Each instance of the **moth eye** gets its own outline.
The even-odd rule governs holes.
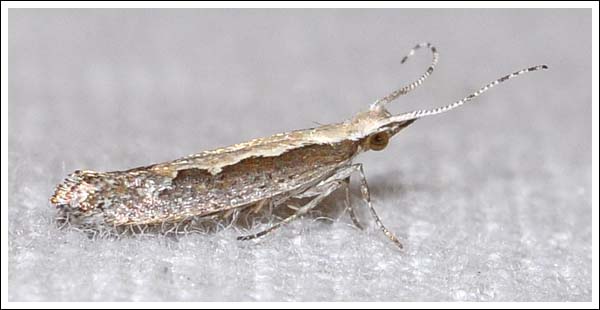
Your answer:
[[[386,132],[382,132],[369,136],[368,141],[367,140],[369,149],[376,151],[378,151],[382,150],[387,146],[389,139],[389,134]]]

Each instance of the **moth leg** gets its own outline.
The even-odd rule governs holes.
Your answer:
[[[230,220],[228,222],[227,226],[231,226],[235,224],[237,222],[240,215],[240,208],[235,208],[227,210],[223,216],[223,219],[227,219],[230,218]]]
[[[345,210],[347,210],[351,219],[354,224],[358,229],[363,230],[364,228],[358,219],[355,213],[354,208],[351,203],[350,190],[350,177],[348,177],[344,179],[345,187],[344,186],[345,193]]]
[[[262,210],[262,209],[265,205],[267,201],[267,199],[262,199],[264,200],[261,200],[252,207],[251,212],[254,214],[256,214]]]
[[[249,240],[257,238],[265,235],[292,221],[305,214],[316,206],[326,197],[330,194],[342,184],[339,180],[327,180],[320,184],[316,187],[323,188],[320,194],[301,207],[292,215],[284,219],[279,222],[274,224],[270,227],[264,230],[254,234],[242,236],[237,237],[238,240]]]
[[[233,209],[230,209],[224,212],[222,215],[223,218],[227,218],[232,215],[235,209],[231,208]]]
[[[350,182],[350,177],[357,169],[352,165],[340,167],[333,176],[332,176],[327,180],[331,180],[340,181],[344,183],[345,197],[344,204],[345,202],[345,210],[343,211],[348,211],[351,219],[355,226],[360,229],[364,229],[357,217],[353,206],[351,203],[350,190],[349,186]],[[315,196],[320,192],[319,185],[317,185],[300,194],[294,197],[301,198]]]
[[[360,164],[355,164],[351,166],[358,172],[361,180],[361,190],[363,201],[365,201],[375,221],[379,228],[389,239],[395,243],[398,247],[403,248],[403,247],[398,238],[392,233],[384,226],[372,205],[369,188],[363,168],[362,164],[358,163]]]

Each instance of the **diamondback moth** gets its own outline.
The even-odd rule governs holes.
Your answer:
[[[346,187],[346,209],[355,225],[361,227],[350,201],[348,186],[352,174],[359,175],[362,199],[379,229],[398,246],[402,247],[400,240],[384,226],[372,205],[370,193],[362,164],[353,162],[357,155],[368,150],[379,151],[386,147],[390,138],[420,118],[447,112],[468,102],[498,84],[525,73],[549,68],[545,65],[529,67],[504,76],[488,84],[471,94],[453,103],[432,109],[415,111],[394,115],[386,110],[386,105],[420,86],[432,73],[438,61],[438,53],[435,47],[429,43],[419,43],[401,60],[402,64],[419,49],[426,48],[432,52],[432,60],[426,70],[419,78],[371,104],[369,108],[342,122],[301,130],[292,131],[187,156],[173,161],[145,166],[124,171],[102,172],[76,170],[55,188],[55,192],[50,201],[71,225],[87,228],[114,228],[131,226],[176,224],[192,219],[198,219],[248,208],[260,208],[266,205],[277,207],[292,199],[301,198],[309,201],[296,209],[295,213],[262,231],[237,238],[243,241],[260,237],[298,218],[317,206],[323,199],[341,187]]]

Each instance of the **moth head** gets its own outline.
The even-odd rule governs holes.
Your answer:
[[[355,134],[360,141],[364,150],[380,151],[386,148],[391,138],[403,129],[414,122],[417,119],[398,121],[394,120],[393,115],[386,110],[383,106],[379,106],[358,114],[351,121],[355,130]]]

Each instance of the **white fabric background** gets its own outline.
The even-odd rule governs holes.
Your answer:
[[[591,301],[591,10],[57,10],[9,9],[9,301],[455,301]],[[175,239],[157,236],[93,240],[76,231],[58,230],[52,219],[56,213],[48,202],[55,185],[74,169],[119,170],[173,159],[188,154],[278,132],[338,121],[350,117],[393,89],[416,78],[431,59],[425,52],[401,67],[399,60],[415,43],[433,41],[441,53],[438,69],[422,87],[389,107],[394,113],[448,104],[500,76],[526,66],[547,63],[552,70],[534,73],[497,87],[472,104],[443,115],[420,120],[397,136],[385,151],[361,155],[376,207],[385,224],[403,240],[406,249],[400,252],[376,229],[366,211],[360,217],[370,225],[367,231],[355,230],[346,214],[333,222],[307,217],[255,243],[237,242],[235,227],[206,235],[190,235]]]

